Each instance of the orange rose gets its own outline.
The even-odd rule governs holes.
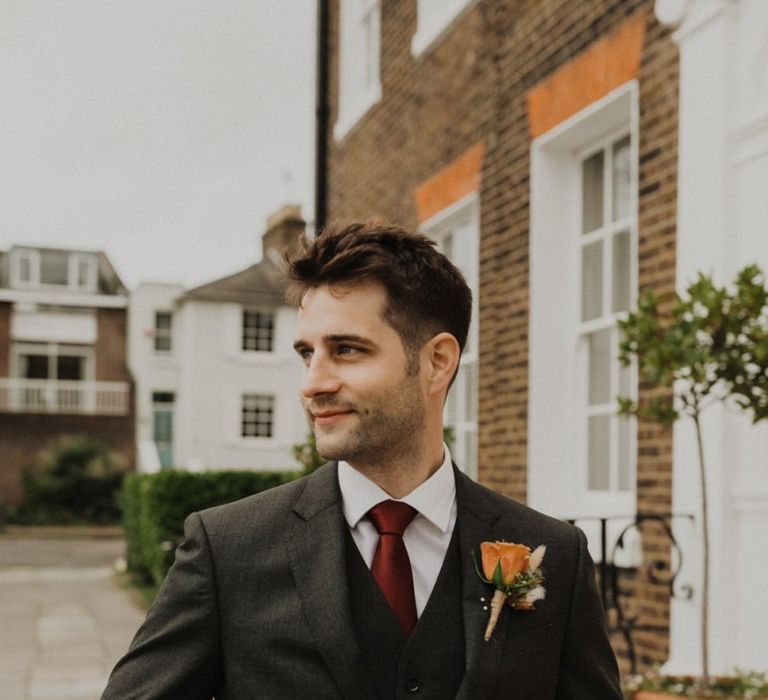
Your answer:
[[[481,542],[481,550],[483,571],[486,578],[492,581],[496,566],[500,561],[504,585],[511,585],[514,581],[518,574],[526,570],[528,566],[528,558],[531,553],[530,548],[524,545],[499,541],[495,542]]]

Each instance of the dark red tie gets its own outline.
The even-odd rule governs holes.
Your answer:
[[[379,540],[376,548],[371,571],[384,596],[407,635],[410,634],[417,620],[411,565],[403,539],[403,533],[418,512],[406,503],[389,500],[378,504],[370,510],[368,515],[379,533]]]

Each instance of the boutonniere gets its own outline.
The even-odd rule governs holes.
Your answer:
[[[490,616],[484,637],[485,641],[490,640],[499,618],[502,609],[505,603],[516,610],[532,610],[535,602],[545,597],[545,590],[543,586],[544,574],[540,567],[547,548],[543,544],[532,551],[525,545],[496,541],[497,542],[481,542],[482,572],[478,569],[476,560],[475,567],[479,577],[486,583],[493,585],[495,589],[490,605]]]

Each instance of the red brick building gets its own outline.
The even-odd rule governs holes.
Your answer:
[[[475,293],[475,322],[446,416],[457,435],[455,459],[482,483],[562,518],[579,518],[600,559],[598,517],[608,518],[609,545],[634,514],[668,514],[672,509],[671,473],[672,431],[638,425],[616,416],[616,394],[638,394],[633,374],[618,364],[616,318],[632,306],[640,287],[667,294],[675,289],[678,110],[678,48],[656,18],[652,0],[525,1],[479,0],[393,0],[354,2],[329,2],[328,63],[327,201],[328,221],[378,217],[433,236],[463,270]],[[639,668],[668,658],[669,586],[643,576],[642,560],[670,565],[670,543],[662,528],[651,522],[631,531],[626,550],[617,555],[624,587],[633,591],[632,610],[638,625],[653,628],[633,633]],[[617,649],[626,650],[622,637],[616,636]]]
[[[132,381],[127,366],[127,291],[104,253],[14,246],[8,251],[0,252],[0,455],[0,505],[7,506],[17,505],[23,496],[21,477],[24,470],[39,468],[42,455],[64,435],[87,435],[99,440],[120,457],[127,468],[132,468],[134,460],[134,425],[131,396]]]

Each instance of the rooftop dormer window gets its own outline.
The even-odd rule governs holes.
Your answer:
[[[11,286],[20,289],[64,289],[75,292],[93,293],[97,292],[97,259],[94,254],[58,250],[36,249],[14,249],[11,254]]]

